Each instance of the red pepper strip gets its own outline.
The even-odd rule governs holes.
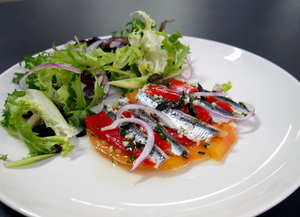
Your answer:
[[[188,94],[193,94],[191,93],[199,92],[198,88],[187,83],[179,80],[173,79],[172,78],[169,82],[170,86],[169,87],[171,90],[182,91]]]
[[[191,140],[190,140],[186,137],[185,136],[180,134],[175,130],[168,128],[165,129],[180,143],[180,144],[184,146],[188,146],[195,145],[195,142]]]
[[[170,150],[171,146],[170,142],[166,140],[163,140],[160,134],[155,131],[153,131],[155,139],[154,142],[155,140],[155,145],[157,145],[161,150],[165,152],[165,151]],[[145,130],[142,129],[144,128],[140,128],[145,134],[146,134]]]
[[[196,117],[194,117],[200,119],[204,122],[210,124],[212,122],[212,118],[210,114],[207,109],[200,107],[202,106],[194,105],[195,113],[196,111]],[[184,113],[189,114],[190,114],[188,110],[187,105],[184,105],[183,110]]]
[[[159,135],[160,134],[154,131],[155,140],[155,144],[163,151],[166,152],[164,151],[170,150],[171,146],[170,142],[166,140],[163,140],[161,136]]]
[[[116,148],[118,148],[123,151],[127,153],[131,153],[137,157],[139,156],[142,151],[141,149],[136,148],[131,152],[126,150],[122,142],[127,140],[125,137],[120,135],[119,130],[120,128],[118,127],[114,129],[103,131],[101,131],[101,127],[102,128],[109,125],[113,123],[113,122],[109,116],[103,111],[99,113],[94,115],[88,116],[84,118],[84,121],[88,129],[89,128],[96,135],[101,139],[106,141],[110,144]],[[143,162],[150,166],[155,166],[156,164],[149,159],[147,157]]]
[[[94,115],[88,116],[84,118],[84,121],[86,125],[95,135],[99,136],[99,138],[106,141],[110,144],[117,148],[122,149],[120,150],[126,151],[124,146],[122,142],[126,140],[126,138],[120,135],[119,131],[119,127],[109,130],[105,131],[101,131],[101,127],[102,128],[109,125],[113,123],[113,122],[109,116],[103,111],[99,113]]]
[[[156,96],[155,95],[163,97],[165,99],[170,100],[176,102],[180,99],[180,94],[178,92],[171,90],[168,88],[164,86],[155,85],[151,85],[147,87],[147,88],[144,92],[152,96]]]
[[[212,96],[208,96],[204,99],[207,101],[211,103],[215,102],[213,103],[215,103],[222,108],[230,112],[234,112],[234,111],[229,104],[226,103],[221,101],[216,98]]]

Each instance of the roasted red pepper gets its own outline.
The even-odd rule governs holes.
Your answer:
[[[230,105],[224,102],[223,102],[212,96],[208,96],[204,99],[207,101],[211,103],[215,103],[222,108],[230,112],[233,112],[233,110]]]
[[[101,139],[106,141],[110,144],[124,151],[126,151],[124,146],[122,141],[126,141],[126,138],[120,134],[119,129],[121,128],[117,127],[117,128],[105,131],[103,131],[100,129],[113,123],[113,122],[109,116],[103,111],[99,113],[94,115],[88,116],[84,118],[84,121],[87,127],[96,135]]]
[[[144,92],[152,96],[156,96],[155,95],[163,97],[165,99],[170,100],[176,102],[180,99],[180,94],[178,92],[171,90],[168,88],[164,86],[155,85],[151,85],[147,87],[147,88]]]
[[[158,133],[154,131],[155,141],[155,143],[161,150],[166,151],[170,150],[171,146],[170,142],[168,140],[162,139],[161,135]]]
[[[141,154],[142,150],[143,149],[137,148],[135,148],[131,151],[126,150],[126,148],[123,143],[123,142],[128,140],[125,137],[120,134],[120,129],[118,126],[117,128],[105,131],[102,131],[101,128],[105,127],[112,124],[113,122],[109,116],[103,110],[99,113],[94,115],[88,116],[84,118],[84,121],[87,127],[88,128],[97,136],[102,140],[105,140],[106,142],[114,147],[119,149],[123,151],[129,155],[131,154],[136,157],[137,157]],[[158,146],[164,151],[170,149],[170,145],[167,141],[162,139],[160,135],[158,133],[154,132],[155,136],[155,141]],[[146,158],[144,161],[147,165],[154,166],[155,166],[155,163],[150,160],[151,159]],[[124,112],[124,113],[129,115],[131,117],[130,112]]]
[[[180,144],[184,146],[188,146],[195,145],[195,142],[189,139],[183,135],[178,133],[177,131],[169,128],[166,128],[166,129]]]
[[[202,106],[194,105],[193,106],[195,110],[196,114],[195,118],[201,119],[204,122],[210,124],[212,120],[212,118],[210,114],[206,109],[201,107]],[[182,109],[184,113],[191,115],[190,114],[190,113],[187,106],[185,105]]]
[[[187,83],[179,80],[173,79],[172,78],[169,82],[169,87],[171,90],[182,91],[188,94],[193,94],[191,93],[199,92],[198,88]]]

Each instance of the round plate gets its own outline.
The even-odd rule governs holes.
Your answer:
[[[255,216],[277,204],[292,193],[300,185],[300,147],[299,143],[300,127],[300,98],[293,95],[300,92],[299,82],[282,69],[270,62],[260,57],[238,48],[211,41],[189,37],[184,37],[181,41],[191,47],[191,58],[194,72],[191,82],[197,81],[206,89],[211,89],[215,83],[223,83],[231,81],[234,87],[228,93],[233,99],[250,103],[256,108],[256,115],[247,121],[238,122],[239,141],[223,161],[218,163],[211,160],[201,163],[190,165],[178,171],[135,171],[129,174],[129,168],[115,165],[107,158],[98,153],[91,147],[88,138],[82,138],[74,150],[65,159],[59,156],[20,168],[8,169],[1,164],[0,193],[1,201],[18,211],[29,216],[57,217],[102,216],[134,217],[139,216],[231,216]],[[28,151],[21,142],[1,127],[0,132],[0,154],[8,154],[9,160],[16,160],[26,156]],[[17,87],[11,82],[14,72],[24,72],[20,65],[15,65],[0,76],[0,99],[1,111],[8,92],[9,94]]]

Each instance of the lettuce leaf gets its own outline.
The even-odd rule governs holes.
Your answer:
[[[130,15],[137,13],[145,19],[145,22],[135,17],[131,23],[132,27],[131,32],[127,31],[127,33],[130,45],[125,49],[117,49],[116,52],[125,59],[131,60],[127,63],[130,67],[127,73],[121,73],[124,71],[114,71],[114,75],[109,83],[109,84],[120,87],[131,89],[135,89],[142,86],[147,82],[147,78],[153,74],[167,74],[176,73],[176,76],[180,76],[179,72],[182,66],[185,62],[185,60],[190,51],[189,47],[182,44],[179,40],[182,37],[179,31],[175,31],[173,34],[169,35],[164,31],[160,32],[155,29],[155,21],[151,19],[149,15],[142,11],[136,11]],[[132,73],[133,65],[137,68],[139,73]],[[122,67],[126,66],[126,61],[122,63]],[[118,65],[114,63],[114,67]]]
[[[48,97],[40,91],[31,89],[24,91],[15,91],[11,94],[8,95],[3,112],[3,120],[1,120],[1,125],[6,128],[7,128],[10,133],[17,136],[25,143],[29,150],[29,156],[31,157],[48,154],[52,154],[58,144],[61,148],[61,155],[65,156],[72,150],[74,146],[69,144],[71,139],[75,134],[74,130],[66,121],[60,112]],[[29,111],[39,116],[43,120],[47,127],[49,127],[55,132],[55,136],[39,137],[38,134],[32,131],[32,127],[24,117]]]

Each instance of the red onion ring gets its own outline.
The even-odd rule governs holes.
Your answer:
[[[103,41],[102,40],[98,40],[94,42],[87,47],[87,51],[92,51],[96,49]]]
[[[218,85],[215,85],[212,90],[213,91],[219,93],[223,93],[224,92],[222,88]]]
[[[19,86],[24,90],[28,89],[28,85],[26,84],[26,80],[28,76],[34,72],[47,67],[56,68],[64,69],[70,71],[74,72],[75,73],[80,73],[82,72],[78,69],[77,68],[66,65],[53,63],[47,63],[38,66],[29,71],[26,75],[23,76],[19,83]]]
[[[106,95],[105,96],[106,98],[108,94],[110,89],[110,84],[108,84],[109,79],[108,78],[107,76],[104,76],[102,82],[102,84],[105,84],[104,89],[105,90],[103,90]]]
[[[103,81],[103,76],[101,75],[99,76],[98,77],[98,85],[101,85]]]
[[[147,157],[150,153],[153,148],[154,144],[154,134],[152,130],[148,124],[144,121],[136,118],[124,118],[120,119],[116,119],[111,125],[101,128],[102,131],[108,130],[116,128],[119,124],[126,122],[132,122],[138,124],[142,126],[146,129],[147,133],[147,141],[145,146],[139,157],[137,158],[133,164],[133,166],[130,171],[130,173],[134,171]]]
[[[166,124],[171,128],[175,129],[176,127],[172,121],[164,114],[160,111],[156,109],[147,106],[136,104],[127,104],[119,109],[116,114],[116,118],[119,119],[124,111],[126,111],[132,109],[140,109],[147,110],[159,116],[165,123]]]
[[[255,115],[255,109],[251,104],[243,102],[244,105],[248,108],[249,112],[247,115],[248,116],[242,117],[231,117],[221,114],[217,112],[213,109],[209,109],[206,107],[202,105],[201,104],[200,102],[199,107],[200,105],[203,109],[204,108],[215,115],[219,116],[220,117],[225,118],[229,120],[231,119],[236,120],[246,120]]]
[[[204,96],[225,96],[228,94],[223,92],[222,93],[218,92],[196,92],[194,93],[190,94],[197,97]]]
[[[181,75],[184,79],[189,80],[191,79],[193,71],[192,67],[192,63],[191,60],[190,55],[187,55],[186,61],[186,65],[185,63],[182,67],[189,66],[191,67],[189,68],[182,73]]]

